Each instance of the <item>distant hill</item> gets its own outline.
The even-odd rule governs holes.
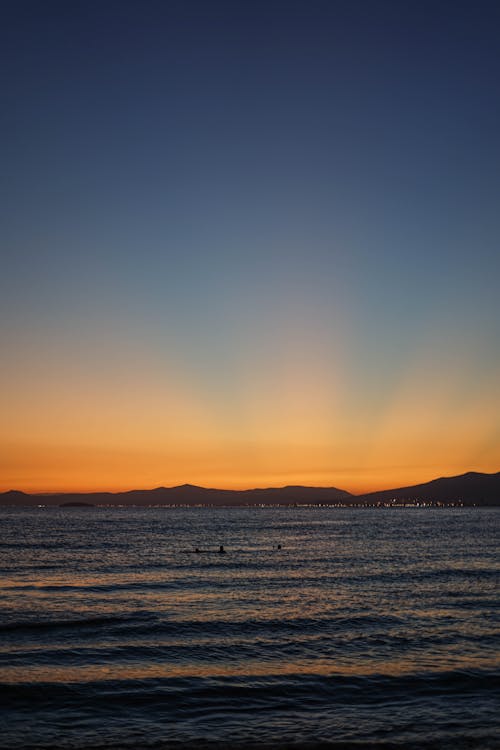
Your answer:
[[[356,497],[356,501],[371,504],[379,502],[386,503],[395,500],[401,502],[406,500],[411,501],[438,502],[446,504],[461,502],[465,505],[474,505],[489,506],[500,505],[500,472],[491,474],[469,472],[462,475],[451,477],[443,477],[421,484],[371,493]]]
[[[158,505],[205,505],[228,506],[270,504],[290,505],[299,504],[314,504],[344,502],[355,498],[349,492],[336,488],[289,486],[278,488],[267,488],[236,491],[232,490],[209,489],[188,484],[169,488],[161,487],[150,490],[136,490],[114,493],[85,493],[29,494],[13,490],[0,494],[0,505],[52,505],[65,506],[85,503],[95,505],[137,505],[141,506]]]
[[[426,483],[355,496],[346,491],[334,487],[326,488],[321,487],[287,486],[279,488],[262,488],[236,491],[200,487],[188,484],[169,488],[161,487],[149,490],[136,490],[114,493],[106,492],[86,493],[31,494],[13,490],[0,494],[0,505],[26,506],[31,505],[52,505],[65,506],[78,504],[139,506],[160,505],[212,505],[217,506],[321,504],[341,503],[352,505],[412,501],[435,502],[447,504],[460,502],[466,505],[492,506],[500,504],[500,472],[492,474],[469,472],[460,476],[439,478]]]

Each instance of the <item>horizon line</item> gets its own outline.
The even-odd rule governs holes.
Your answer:
[[[187,488],[216,492],[241,493],[247,492],[292,489],[329,489],[344,492],[353,497],[361,497],[379,492],[393,491],[427,484],[438,480],[464,477],[471,474],[480,474],[486,476],[493,476],[500,473],[500,471],[485,472],[469,470],[460,474],[436,476],[428,480],[414,484],[383,488],[357,494],[338,486],[330,485],[313,485],[291,484],[278,486],[250,487],[236,489],[217,487],[205,487],[201,485],[196,485],[188,482],[171,486],[159,485],[149,488],[135,488],[119,490],[56,490],[28,492],[14,488],[0,491],[0,495],[11,493],[18,493],[30,496],[84,495],[97,495],[101,494],[112,495],[126,494],[136,492],[153,492],[159,490],[171,490]]]

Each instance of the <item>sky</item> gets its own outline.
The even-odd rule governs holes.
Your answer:
[[[31,492],[133,489],[189,483],[228,488],[298,484],[339,487],[355,493],[405,485],[469,471],[500,471],[500,7],[497,2],[404,0],[189,0],[5,1],[0,34],[2,168],[0,310],[0,491],[13,488]]]

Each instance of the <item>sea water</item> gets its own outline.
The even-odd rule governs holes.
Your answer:
[[[26,748],[314,748],[499,748],[500,690],[498,556],[500,509],[430,508],[367,509],[362,508],[0,508],[0,748]]]

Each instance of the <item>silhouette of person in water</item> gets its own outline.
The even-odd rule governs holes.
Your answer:
[[[219,549],[219,553],[221,554],[225,554],[226,552],[223,546],[224,545],[220,545]]]
[[[200,551],[198,547],[195,548],[195,553],[199,553],[199,551]]]

